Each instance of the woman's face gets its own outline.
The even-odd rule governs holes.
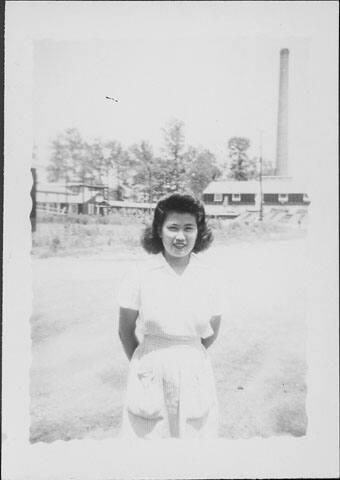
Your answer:
[[[160,236],[162,240],[165,253],[171,257],[182,258],[189,255],[194,247],[198,233],[196,220],[195,216],[189,213],[185,213],[169,212],[167,215],[160,231]]]

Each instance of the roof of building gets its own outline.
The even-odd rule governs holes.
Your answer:
[[[81,182],[70,181],[68,182],[45,182],[47,183],[39,182],[37,184],[37,191],[42,192],[48,192],[63,193],[72,187],[82,187],[82,186],[90,188],[94,188],[102,190],[107,186],[100,184],[83,183]]]
[[[68,192],[58,192],[60,193],[52,192],[38,191],[36,194],[36,198],[37,202],[46,203],[66,203],[71,204],[77,203],[81,204],[87,202],[91,200],[95,200],[101,202],[104,200],[102,194],[98,192],[94,192],[84,191],[84,193],[75,194]]]
[[[231,180],[229,181],[212,181],[203,192],[205,194],[219,194],[217,193],[225,194],[229,193],[234,194],[250,194],[259,193],[260,189],[260,182],[256,180],[242,181]],[[264,177],[262,183],[262,189],[263,193],[281,194],[294,193],[305,193],[306,189],[300,184],[294,180],[288,177],[278,178],[280,177],[274,178],[272,177],[268,178]]]
[[[151,209],[156,207],[156,203],[148,203],[125,201],[111,201],[109,202],[112,207],[117,207],[136,208],[151,208]]]
[[[37,185],[37,192],[46,192],[61,193],[59,194],[64,193],[67,191],[68,185],[69,184],[53,182],[49,183],[44,183],[38,182]]]
[[[107,187],[108,186],[101,183],[96,183],[77,181],[69,181],[68,184],[68,186],[83,186],[93,188],[103,189]]]

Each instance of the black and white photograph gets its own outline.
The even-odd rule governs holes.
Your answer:
[[[5,67],[4,291],[3,342],[3,475],[5,479],[218,478],[324,478],[338,476],[338,255],[337,251],[338,7],[337,2],[92,2],[6,2]]]

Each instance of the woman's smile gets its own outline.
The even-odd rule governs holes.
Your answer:
[[[180,248],[180,249],[185,247],[186,245],[186,243],[182,243],[176,242],[174,244],[176,248]]]

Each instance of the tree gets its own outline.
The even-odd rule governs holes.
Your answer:
[[[77,129],[71,128],[60,134],[57,137],[52,143],[52,153],[49,166],[47,167],[48,173],[48,177],[50,181],[64,181],[68,182],[72,179],[76,179],[83,182],[90,181],[108,185],[110,174],[116,178],[116,196],[123,200],[123,193],[126,186],[131,175],[130,169],[131,163],[128,155],[119,142],[113,141],[103,142],[100,138],[96,138],[93,142],[85,142],[81,137]]]
[[[70,170],[70,166],[68,161],[69,157],[65,143],[64,143],[62,135],[58,135],[58,137],[54,140],[53,140],[51,145],[52,153],[50,160],[50,164],[47,166],[47,170],[48,180],[53,182],[62,180],[66,179],[66,182],[69,178]]]
[[[164,146],[163,151],[166,164],[164,165],[166,177],[164,187],[167,192],[171,192],[183,190],[185,183],[185,176],[184,153],[185,144],[184,139],[184,123],[181,121],[176,119],[169,122],[165,128],[163,128],[164,140]]]
[[[104,143],[102,150],[103,154],[101,160],[101,171],[105,178],[104,182],[109,186],[108,190],[108,194],[109,198],[122,200],[124,193],[122,185],[120,185],[120,180],[119,175],[120,171],[119,166],[122,163],[123,149],[120,143],[116,141],[112,140]],[[110,181],[110,177],[114,178],[115,188]]]
[[[81,172],[82,172],[81,178],[89,177],[92,181],[96,181],[96,183],[103,184],[107,183],[107,178],[106,174],[107,172],[105,160],[104,147],[102,140],[97,138],[91,143],[86,143],[87,155],[86,154],[87,160],[82,166]]]
[[[187,178],[188,180],[187,187],[195,196],[200,197],[209,183],[221,175],[221,171],[217,166],[215,157],[208,149],[198,149],[190,146],[186,154],[187,168]]]
[[[51,181],[59,181],[64,180],[67,182],[86,167],[87,170],[91,170],[90,166],[87,163],[87,157],[86,153],[87,149],[87,145],[82,139],[77,129],[72,128],[67,130],[63,133],[58,135],[56,139],[52,141],[52,152],[50,160],[50,163],[47,168],[48,178]]]
[[[159,193],[159,181],[161,177],[160,164],[160,159],[156,158],[154,155],[152,147],[147,141],[142,141],[138,144],[136,144],[131,147],[130,152],[133,160],[135,171],[134,180],[134,184],[141,187],[142,192],[146,193],[148,202],[152,202],[156,192]]]
[[[246,171],[247,176],[247,180],[259,179],[259,160],[255,157],[253,158],[248,158],[247,170]]]
[[[126,151],[118,141],[111,140],[105,143],[105,149],[107,153],[104,159],[104,169],[106,173],[107,184],[111,173],[115,180],[115,195],[118,200],[123,200],[125,191],[130,185],[132,181],[134,172],[134,163],[128,151]]]
[[[248,138],[242,137],[231,137],[228,143],[229,153],[229,158],[231,159],[230,172],[230,178],[237,180],[248,180],[252,173],[251,174],[252,167],[247,154],[247,150],[250,146],[250,142]]]
[[[255,157],[251,159],[249,159],[248,174],[248,180],[251,179],[259,180],[260,174],[260,167],[259,158]],[[270,161],[262,160],[262,176],[270,176],[275,175],[275,169],[273,165]]]
[[[267,176],[271,176],[275,175],[275,168],[272,162],[265,160],[263,160],[262,165],[262,175]]]

